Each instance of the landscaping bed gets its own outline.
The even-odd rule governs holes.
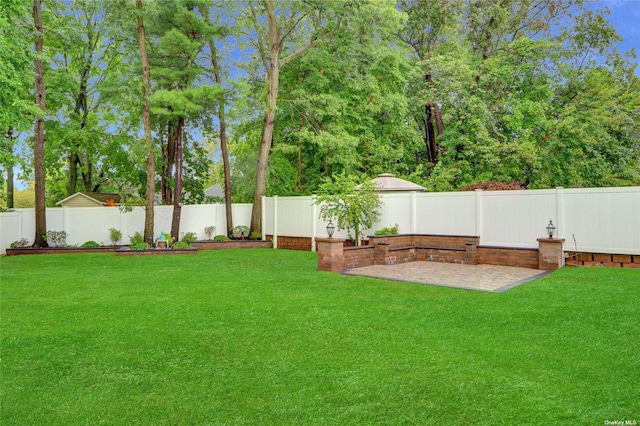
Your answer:
[[[174,248],[167,249],[161,248],[154,248],[143,250],[133,250],[126,248],[116,250],[116,254],[119,256],[143,256],[166,255],[196,254],[199,248],[193,247],[191,248],[184,248],[180,249]]]
[[[36,248],[31,247],[9,248],[6,249],[6,256],[42,254],[59,254],[82,253],[99,253],[114,252],[121,249],[124,246],[102,246],[100,247],[58,247]]]
[[[272,241],[252,240],[244,239],[246,240],[230,240],[221,242],[210,240],[199,240],[191,242],[190,245],[199,249],[216,250],[220,250],[242,248],[272,248],[273,246]]]

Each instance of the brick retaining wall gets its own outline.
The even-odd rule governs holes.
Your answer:
[[[285,249],[307,251],[311,251],[312,247],[312,239],[309,237],[298,237],[282,236],[278,235],[278,249]],[[266,235],[266,239],[269,241],[273,241],[273,235]]]
[[[525,249],[497,247],[478,246],[478,253],[477,260],[478,264],[498,265],[520,267],[536,269],[538,268],[539,256],[538,249]]]
[[[640,255],[600,254],[602,253],[578,253],[576,260],[575,252],[568,251],[566,255],[570,256],[566,259],[566,266],[600,266],[600,265],[613,267],[634,268],[640,268]]]
[[[374,257],[374,246],[370,245],[359,247],[349,247],[343,249],[344,261],[344,268],[348,269],[365,266],[369,266],[375,264]]]
[[[534,269],[551,269],[551,263],[555,264],[554,268],[560,267],[546,258],[541,264],[539,249],[531,249],[478,246],[479,237],[471,236],[425,235],[407,234],[391,236],[372,236],[368,246],[342,248],[341,267],[347,269],[378,264],[394,264],[418,261],[429,261],[468,264],[484,264],[522,267]],[[559,244],[556,250],[561,250],[562,240],[551,240],[555,245]],[[555,258],[562,259],[562,251],[556,251]],[[333,251],[337,250],[336,245],[340,245],[338,241],[334,241]],[[332,258],[338,254],[332,253]],[[339,266],[333,265],[334,270]],[[545,244],[551,242],[544,240]]]

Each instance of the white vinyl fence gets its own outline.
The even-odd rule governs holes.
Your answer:
[[[60,208],[47,208],[47,229],[54,231],[67,231],[67,245],[80,245],[89,240],[110,245],[109,228],[115,228],[121,231],[123,236],[121,244],[129,244],[131,236],[136,232],[144,232],[144,212],[143,207],[135,207],[133,211],[121,213],[119,209],[114,207],[62,207]],[[182,207],[180,233],[195,232],[200,239],[206,239],[204,228],[212,225],[216,227],[215,234],[224,234],[226,227],[226,214],[224,204],[208,204],[206,205],[186,205]],[[0,213],[0,250],[3,254],[12,242],[25,237],[31,244],[35,236],[35,210],[31,209],[17,209],[12,212]],[[171,229],[173,206],[155,206],[154,227],[156,238],[163,231],[169,233]],[[252,204],[233,204],[232,209],[234,225],[250,225]]]
[[[479,191],[470,192],[381,194],[383,203],[381,220],[370,229],[365,231],[365,235],[371,235],[377,229],[398,224],[400,233],[480,236],[480,245],[489,246],[523,248],[538,248],[537,238],[546,237],[546,227],[551,219],[557,228],[555,238],[565,238],[564,249],[570,251],[576,250],[583,252],[626,254],[640,254],[640,187],[567,189],[504,191]],[[263,211],[263,229],[265,234],[307,237],[326,237],[326,222],[318,218],[319,207],[314,206],[313,197],[271,197],[265,199]],[[335,237],[348,237],[345,230],[336,232]]]
[[[504,247],[537,248],[537,238],[546,236],[546,226],[551,219],[557,228],[556,238],[565,238],[564,249],[586,252],[640,255],[640,187],[567,189],[506,191],[488,191],[437,193],[401,193],[380,195],[383,202],[381,220],[364,233],[369,236],[377,229],[398,224],[400,233],[480,236],[480,245]],[[114,227],[122,231],[124,245],[135,232],[144,230],[144,210],[140,207],[129,213],[122,213],[112,206],[91,208],[47,208],[47,226],[49,230],[68,232],[67,244],[79,244],[89,240],[110,244],[108,228]],[[263,199],[262,223],[263,235],[272,235],[277,248],[277,236],[326,237],[326,222],[318,218],[319,210],[312,196],[300,197],[267,197]],[[205,226],[216,225],[216,235],[226,227],[225,209],[223,204],[187,205],[182,208],[180,233],[194,232],[203,240]],[[35,234],[34,209],[16,209],[16,212],[0,213],[0,251],[4,252],[11,242],[24,238],[32,242]],[[172,206],[157,206],[155,212],[155,235],[171,230]],[[252,204],[233,204],[234,225],[249,225]],[[345,230],[336,232],[335,237],[348,237]]]

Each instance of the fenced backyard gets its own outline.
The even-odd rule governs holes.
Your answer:
[[[480,245],[490,247],[537,248],[536,239],[545,236],[545,227],[551,219],[557,228],[556,237],[565,239],[564,251],[640,255],[640,187],[609,188],[458,192],[442,193],[402,193],[381,195],[383,203],[381,220],[371,229],[365,231],[365,235],[372,234],[378,228],[398,224],[400,233],[479,236]],[[109,228],[113,227],[122,231],[124,244],[128,244],[129,236],[143,228],[144,210],[138,207],[126,214],[113,207],[91,208],[53,208],[47,210],[47,225],[49,230],[65,230],[68,234],[67,244],[81,244],[87,240],[109,243]],[[274,237],[274,247],[278,247],[278,237],[308,238],[310,249],[315,249],[315,237],[326,237],[326,222],[318,218],[319,209],[314,203],[314,197],[265,197],[263,204],[263,234]],[[203,240],[205,226],[215,225],[218,233],[226,226],[225,210],[222,204],[188,205],[182,208],[181,232],[194,232]],[[33,241],[35,225],[34,209],[16,209],[16,211],[0,214],[0,251],[4,252],[11,242],[23,238]],[[172,206],[157,206],[155,212],[155,233],[171,230]],[[233,204],[234,225],[250,225],[251,204]],[[337,231],[336,237],[348,237],[347,231]]]

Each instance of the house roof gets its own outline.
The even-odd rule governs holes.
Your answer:
[[[224,197],[224,190],[221,184],[214,184],[204,190],[204,194],[205,196],[216,197]]]
[[[56,203],[56,205],[60,205],[76,197],[83,197],[95,202],[101,205],[106,205],[107,200],[113,200],[115,204],[120,202],[120,194],[108,193],[84,192],[78,192]]]
[[[378,187],[380,192],[405,191],[414,191],[421,192],[425,191],[425,188],[419,185],[409,181],[395,177],[395,175],[388,173],[384,173],[371,180]],[[359,190],[360,188],[360,184],[354,189]]]

